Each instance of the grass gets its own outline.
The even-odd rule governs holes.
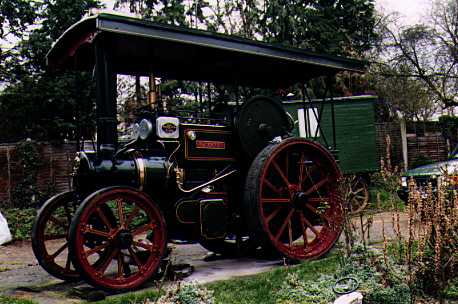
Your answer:
[[[0,296],[0,304],[36,304],[36,302],[30,300],[24,299],[20,299],[3,296]]]
[[[401,212],[404,211],[406,205],[396,194],[392,194],[385,190],[381,188],[374,187],[370,187],[369,191],[370,195],[370,201],[368,206],[366,210],[371,211],[377,212],[384,211],[382,212],[397,210]],[[380,202],[377,202],[377,194],[379,194]]]
[[[338,267],[338,259],[337,255],[330,255],[329,257],[314,261],[305,262],[295,266],[283,267],[255,275],[238,278],[206,284],[205,287],[213,292],[217,303],[231,304],[254,303],[262,303],[264,304],[275,303],[275,294],[280,288],[289,273],[294,272],[305,281],[314,280],[323,274],[332,274]],[[95,303],[99,304],[138,304],[143,303],[147,299],[154,300],[158,298],[159,293],[156,291],[147,291],[149,292],[134,293],[118,297],[114,297],[101,301]]]
[[[159,292],[155,290],[151,291],[141,292],[135,292],[127,294],[120,296],[116,296],[100,301],[96,302],[92,303],[101,304],[140,304],[144,303],[148,299],[152,301],[156,300],[159,296]]]
[[[275,303],[275,295],[278,291],[285,280],[288,273],[295,272],[299,277],[305,281],[309,281],[317,279],[321,274],[331,274],[338,268],[338,258],[335,254],[326,258],[320,260],[302,263],[296,266],[278,268],[274,270],[256,275],[247,277],[239,278],[208,284],[206,287],[214,292],[216,303],[234,304],[251,303],[265,303],[263,304]]]
[[[447,299],[454,300],[458,300],[458,278],[455,278],[450,284],[446,290],[445,291],[445,298]]]

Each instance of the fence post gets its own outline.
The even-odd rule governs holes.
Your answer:
[[[404,118],[401,118],[400,121],[400,129],[401,135],[402,151],[404,167],[404,170],[407,171],[408,167],[408,149],[407,140],[406,123]]]

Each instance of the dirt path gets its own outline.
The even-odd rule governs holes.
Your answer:
[[[93,289],[84,283],[66,283],[56,279],[46,273],[38,264],[34,256],[29,242],[17,242],[8,246],[0,246],[0,294],[21,298],[28,298],[43,304],[66,303],[78,303],[82,301],[81,295],[86,295]],[[281,265],[281,261],[271,261],[252,258],[224,259],[218,259],[211,261],[204,261],[207,251],[197,244],[177,245],[172,244],[172,255],[171,259],[174,264],[181,263],[189,263],[195,268],[191,276],[185,278],[184,281],[195,281],[203,283],[226,279],[238,276],[244,276],[266,271]],[[369,243],[383,243],[382,228],[382,222],[385,222],[385,234],[390,238],[396,237],[393,229],[391,213],[381,213],[373,216],[373,223],[369,231],[370,238]],[[407,230],[407,218],[405,214],[400,214],[400,221],[401,232]],[[353,221],[356,228],[356,234],[360,229],[360,219],[356,217]],[[363,225],[367,224],[367,218],[363,218]],[[149,287],[154,287],[154,281]]]

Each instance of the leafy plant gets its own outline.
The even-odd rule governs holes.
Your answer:
[[[215,303],[213,295],[213,292],[209,290],[202,286],[200,286],[196,283],[188,283],[184,284],[179,284],[169,289],[166,294],[162,296],[157,300],[156,304],[174,304],[178,303],[183,304],[211,304]]]
[[[14,240],[25,240],[30,239],[33,223],[36,213],[36,208],[29,208],[23,209],[13,208],[9,209],[3,210],[5,217],[6,218]]]

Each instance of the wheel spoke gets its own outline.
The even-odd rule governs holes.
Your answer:
[[[322,212],[321,212],[317,209],[315,207],[311,206],[308,204],[306,204],[306,208],[310,210],[316,214],[323,220],[329,224],[330,222],[330,218]]]
[[[289,187],[290,185],[290,184],[287,178],[284,173],[278,165],[274,159],[272,159],[272,163],[274,167],[279,174],[283,180],[286,186]]]
[[[49,218],[49,222],[50,221],[57,225],[58,226],[59,226],[65,229],[68,229],[68,225],[67,225],[62,221],[51,215]]]
[[[70,253],[68,250],[67,255],[66,263],[65,267],[65,271],[70,271],[71,264]]]
[[[312,198],[308,198],[308,202],[315,203],[329,202],[329,197],[316,197]]]
[[[264,179],[264,182],[271,190],[279,195],[281,195],[281,191],[275,187],[272,183],[269,183],[271,182],[266,179],[268,178]]]
[[[303,178],[304,170],[304,160],[305,156],[303,152],[301,152],[299,171],[299,191],[302,191]]]
[[[82,228],[82,232],[85,233],[87,233],[95,235],[106,238],[108,238],[112,235],[110,233],[98,230],[91,228],[86,225],[86,226]]]
[[[290,249],[292,246],[292,241],[293,243],[292,236],[292,231],[291,218],[288,222],[288,236]]]
[[[156,251],[155,248],[156,250],[155,246],[149,244],[141,243],[143,242],[134,241],[133,244],[134,246],[143,248],[153,253]]]
[[[290,201],[290,199],[286,198],[262,198],[261,201],[263,203],[279,203],[283,204],[291,202]]]
[[[294,209],[291,209],[285,220],[277,233],[275,237],[275,241],[278,241],[281,236],[286,228],[287,225],[290,220],[292,215],[293,215],[294,211]]]
[[[139,269],[141,268],[142,264],[139,259],[137,254],[135,252],[130,246],[128,249],[128,250],[135,263]]]
[[[88,257],[106,248],[111,244],[107,242],[104,243],[89,250],[85,252],[86,257]]]
[[[355,195],[365,190],[364,188],[360,188],[354,191],[353,192],[353,188],[351,191],[353,195]]]
[[[132,230],[132,235],[135,236],[146,232],[150,230],[153,230],[156,226],[156,225],[152,223],[149,223],[137,228],[133,231]]]
[[[64,208],[66,215],[68,223],[67,227],[69,226],[72,220],[72,214],[70,210],[68,205],[66,204],[64,207]]]
[[[302,233],[304,241],[304,251],[308,244],[307,229],[302,212],[299,211],[300,215],[300,220],[302,231]]]
[[[126,226],[125,228],[127,229],[129,225],[130,225],[132,221],[139,213],[141,209],[136,205],[135,206],[135,207],[129,215],[127,219],[126,218],[125,226]]]
[[[45,235],[44,239],[47,240],[52,240],[56,239],[67,238],[68,235],[66,234],[48,234],[46,235]]]
[[[268,223],[279,213],[283,206],[279,205],[281,206],[276,207],[278,208],[274,210],[266,219],[266,223]]]
[[[117,255],[119,250],[118,249],[114,249],[110,254],[109,257],[107,257],[100,266],[95,269],[102,275],[104,274],[113,259]]]
[[[307,196],[314,192],[318,191],[322,186],[323,186],[330,180],[329,177],[327,177],[323,179],[316,183],[310,188],[305,192],[303,193]]]
[[[98,207],[97,206],[96,211],[97,213],[100,218],[104,224],[108,229],[109,230],[113,229],[113,228],[110,222],[103,211]]]
[[[301,221],[303,221],[304,222],[306,226],[308,226],[313,233],[314,233],[316,237],[317,235],[318,237],[319,233],[314,227],[305,217],[303,213],[302,212],[300,213]]]
[[[125,228],[126,228],[125,223],[124,206],[124,204],[122,200],[121,199],[117,199],[116,201],[118,214],[120,225],[120,227]]]
[[[120,278],[124,276],[124,267],[123,254],[120,250],[117,256],[117,278]]]
[[[55,252],[51,255],[50,256],[53,261],[58,255],[59,255],[68,247],[68,243],[67,242],[65,243]]]

